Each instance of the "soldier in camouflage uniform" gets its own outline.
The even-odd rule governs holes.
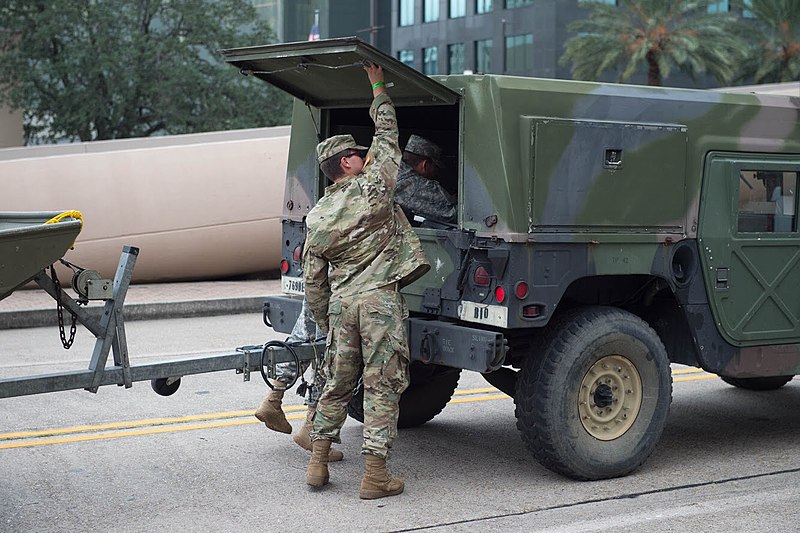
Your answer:
[[[270,379],[271,389],[254,414],[257,419],[265,423],[266,427],[275,431],[290,434],[292,433],[292,426],[288,421],[282,409],[282,400],[289,384],[294,380],[295,373],[304,374],[308,368],[308,363],[303,364],[298,372],[294,363],[277,363],[276,368],[276,379]],[[324,388],[325,381],[324,363],[321,356],[316,363],[314,370],[314,382],[311,386],[306,404],[308,407],[305,421],[299,432],[292,437],[295,443],[307,450],[312,451],[310,433],[320,391]],[[304,298],[299,316],[286,342],[291,344],[316,341],[324,336],[314,321],[308,308],[307,302]],[[331,449],[328,455],[328,462],[342,461],[343,455],[340,450]]]
[[[364,442],[362,448],[366,465],[360,488],[360,498],[371,499],[402,493],[404,482],[390,476],[386,467],[386,458],[397,432],[398,402],[409,381],[409,357],[405,319],[409,313],[399,289],[424,274],[430,267],[417,237],[399,206],[393,201],[400,156],[395,108],[385,90],[382,68],[369,64],[365,68],[372,86],[374,99],[369,113],[375,124],[375,134],[368,152],[348,134],[331,137],[316,147],[321,170],[333,183],[306,218],[307,232],[303,262],[306,298],[315,320],[322,330],[327,331],[326,363],[328,379],[319,401],[311,432],[312,456],[307,472],[307,484],[319,488],[328,482],[327,454],[332,442],[340,442],[339,433],[347,415],[346,407],[351,398],[363,363],[364,413]]]
[[[455,222],[457,213],[454,199],[442,186],[436,179],[440,170],[444,166],[441,159],[441,149],[434,143],[416,134],[410,136],[403,153],[403,159],[400,166],[395,195],[395,201],[403,207],[406,212],[426,218],[449,223]]]

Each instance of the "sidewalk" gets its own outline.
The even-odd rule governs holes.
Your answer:
[[[280,279],[268,280],[221,281],[139,284],[129,286],[124,305],[124,316],[126,320],[160,319],[247,313],[261,313],[265,295],[280,293]],[[57,325],[56,301],[37,286],[35,289],[19,289],[0,302],[0,329],[28,328]],[[97,308],[98,314],[105,302],[91,302],[88,308]],[[69,324],[69,313],[64,312],[65,323]],[[65,289],[73,297],[72,289]]]

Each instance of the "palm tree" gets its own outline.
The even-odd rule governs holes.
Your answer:
[[[756,20],[754,29],[749,35],[752,46],[752,54],[743,69],[743,78],[751,76],[756,83],[800,81],[800,0],[753,0],[745,6]]]
[[[565,51],[560,60],[563,65],[572,62],[573,77],[580,79],[596,79],[611,69],[621,69],[618,82],[627,80],[646,63],[648,84],[660,86],[674,67],[692,77],[707,72],[723,83],[730,82],[745,57],[743,40],[738,34],[735,16],[721,13],[708,13],[709,0],[620,0],[619,6],[592,2],[589,18],[573,22],[567,29],[578,34],[565,42]]]

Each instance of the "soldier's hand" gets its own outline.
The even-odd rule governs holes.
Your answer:
[[[374,85],[375,83],[384,82],[384,76],[383,71],[381,66],[374,63],[369,62],[365,62],[363,67],[367,74],[371,85]]]

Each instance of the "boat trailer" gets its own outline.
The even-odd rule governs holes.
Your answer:
[[[61,326],[62,341],[66,349],[74,336],[74,322],[80,323],[97,338],[87,370],[82,370],[0,379],[0,398],[79,389],[95,392],[103,385],[132,386],[133,382],[149,380],[154,391],[165,397],[176,392],[182,376],[234,369],[248,382],[252,371],[260,372],[267,384],[276,377],[276,364],[293,363],[294,376],[289,388],[302,376],[300,371],[324,351],[325,341],[290,343],[276,341],[237,347],[229,353],[210,354],[138,365],[131,364],[127,348],[123,307],[139,250],[135,247],[124,245],[113,280],[102,279],[97,272],[67,264],[76,270],[71,285],[79,297],[73,298],[63,290],[52,266],[71,248],[84,223],[79,212],[31,213],[0,212],[0,301],[29,282],[34,282],[55,300],[60,314],[65,310],[73,317],[70,339],[65,338],[62,321]],[[85,307],[90,300],[105,301],[99,319]],[[264,323],[271,326],[265,307]],[[113,365],[107,360],[112,352]]]

